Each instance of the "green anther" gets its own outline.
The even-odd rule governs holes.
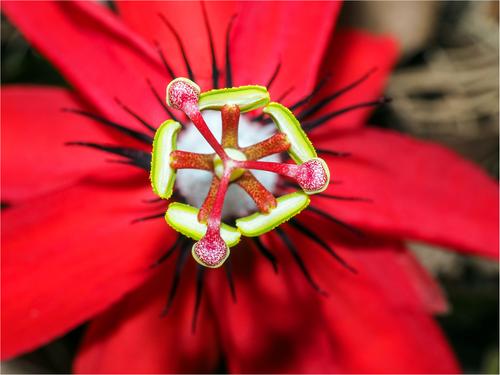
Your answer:
[[[295,192],[277,198],[277,206],[270,211],[269,213],[265,214],[257,212],[251,215],[236,220],[236,226],[243,235],[250,237],[258,236],[270,231],[299,213],[309,205],[310,199],[307,194],[300,192]]]
[[[262,86],[253,85],[251,86],[245,86],[230,88],[216,89],[201,93],[199,100],[199,109],[202,110],[211,109],[220,110],[225,105],[238,105],[241,113],[251,111],[264,106],[269,103],[270,97],[266,88]]]
[[[170,155],[176,148],[177,135],[182,126],[179,123],[172,120],[166,120],[157,130],[154,138],[151,163],[151,169],[150,178],[154,192],[163,199],[168,199],[172,195],[176,174],[174,169],[170,165]]]
[[[207,224],[201,223],[197,220],[198,209],[189,205],[176,202],[170,204],[165,215],[165,220],[172,228],[188,237],[198,241],[205,235],[207,228]],[[220,234],[225,243],[230,247],[234,246],[240,241],[241,233],[235,228],[226,224],[222,223],[220,230]]]
[[[272,102],[263,109],[263,112],[269,114],[281,132],[285,133],[290,144],[290,148],[288,152],[295,162],[300,164],[318,156],[312,144],[306,134],[303,130],[300,123],[289,109],[278,103]]]

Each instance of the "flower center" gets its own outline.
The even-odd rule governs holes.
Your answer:
[[[244,153],[236,149],[232,148],[224,148],[224,150],[230,159],[225,162],[221,159],[219,155],[214,155],[214,172],[217,177],[222,178],[226,167],[232,169],[229,179],[232,182],[239,178],[243,174],[245,170],[241,168],[238,168],[234,161],[246,161],[247,159]]]
[[[209,191],[213,174],[210,170],[187,169],[179,169],[177,172],[176,185],[181,195],[186,199],[187,203],[197,208],[201,207]],[[228,189],[222,213],[223,220],[232,220],[236,218],[246,216],[258,210],[253,199],[238,184],[231,184]],[[247,147],[258,143],[272,136],[276,129],[274,125],[266,125],[256,122],[252,122],[248,116],[242,115],[239,121],[238,141],[241,147]],[[178,150],[210,154],[213,150],[194,125],[190,122],[179,135],[177,146]],[[203,112],[203,116],[209,128],[219,142],[221,142],[222,132],[222,121],[220,111],[207,110]],[[275,174],[259,170],[251,171],[256,179],[271,193],[276,193],[279,177]],[[223,164],[218,154],[214,159],[214,172],[220,179],[222,176]],[[240,151],[235,149],[225,148],[226,152],[233,158],[239,160],[246,160],[246,156]],[[260,160],[275,162],[281,161],[279,155],[270,155]],[[235,171],[232,172],[231,181],[235,180]]]
[[[168,199],[172,194],[177,172],[184,169],[196,169],[210,172],[212,176],[207,194],[199,209],[175,202],[170,204],[165,216],[167,223],[180,232],[197,240],[192,249],[192,255],[197,262],[207,267],[215,268],[221,266],[229,255],[231,246],[236,245],[242,235],[253,237],[268,232],[302,211],[310,202],[308,195],[320,192],[327,188],[330,176],[326,163],[320,159],[300,124],[290,110],[278,103],[269,103],[269,92],[262,86],[248,86],[213,90],[201,93],[198,85],[185,78],[176,78],[167,87],[167,103],[170,107],[183,111],[189,118],[196,129],[212,149],[211,153],[200,153],[199,143],[195,148],[196,152],[177,150],[177,134],[181,128],[180,124],[172,120],[167,120],[157,130],[153,144],[151,175],[153,190],[162,198]],[[240,114],[264,107],[263,112],[271,117],[279,131],[264,140],[245,147],[239,138]],[[230,185],[237,185],[249,195],[257,207],[257,212],[245,217],[236,218],[236,228],[222,223],[223,208]],[[292,179],[301,190],[277,198],[253,175],[255,170],[270,172]],[[217,139],[202,113],[206,109],[220,110],[221,136]],[[297,164],[261,161],[265,157],[286,151]],[[187,188],[192,189],[196,182],[186,179]]]

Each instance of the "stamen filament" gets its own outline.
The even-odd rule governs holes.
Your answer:
[[[222,238],[220,232],[222,210],[225,196],[229,185],[231,174],[233,169],[232,162],[228,162],[224,164],[224,172],[219,184],[216,197],[212,209],[208,218],[207,229],[205,234],[201,240],[194,244],[192,251],[194,258],[201,264],[208,267],[216,268],[222,265],[229,255],[229,248]]]
[[[190,169],[209,170],[213,170],[214,166],[213,159],[213,154],[202,154],[190,152],[180,150],[176,150],[170,153],[170,166],[175,169]]]
[[[262,170],[275,173],[294,179],[297,174],[299,166],[295,164],[282,163],[250,160],[245,161],[236,161],[239,168],[251,169],[258,170]]]
[[[328,168],[323,160],[319,158],[313,158],[300,165],[284,163],[279,163],[259,161],[250,160],[244,161],[234,161],[239,168],[263,170],[279,174],[290,178],[296,181],[305,192],[309,194],[317,193],[323,191],[327,188],[330,179]]]
[[[240,113],[240,108],[236,105],[224,105],[221,110],[222,124],[222,148],[238,148],[238,129]]]
[[[220,185],[220,181],[218,177],[214,176],[208,193],[198,213],[198,218],[197,216],[198,221],[202,223],[206,223],[215,202],[218,190]]]
[[[186,105],[183,110],[203,136],[210,145],[223,161],[228,160],[229,158],[224,150],[210,130],[197,106]]]
[[[207,234],[210,232],[215,232],[219,233],[220,231],[221,218],[224,199],[229,185],[231,173],[233,168],[225,166],[223,175],[220,181],[219,186],[215,200],[212,210],[208,218],[208,223]]]
[[[210,130],[198,108],[198,103],[200,91],[200,88],[193,82],[184,78],[178,78],[172,81],[171,81],[167,88],[167,101],[168,105],[176,109],[182,110],[191,120],[198,130],[223,161],[230,159],[224,150]]]
[[[290,147],[290,143],[287,138],[286,134],[279,132],[268,138],[260,142],[250,146],[242,148],[241,151],[244,153],[248,160],[257,160],[267,156],[287,151]]]
[[[272,208],[276,207],[277,202],[274,196],[249,172],[245,171],[241,177],[235,182],[246,191],[248,195],[252,198],[260,212],[269,213]]]

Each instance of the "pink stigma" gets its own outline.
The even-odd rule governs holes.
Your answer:
[[[319,192],[324,190],[327,188],[329,181],[329,176],[325,168],[324,163],[321,159],[312,159],[300,165],[295,176],[296,180],[301,187],[305,192]]]
[[[167,88],[167,104],[173,108],[181,110],[185,110],[185,105],[197,105],[200,92],[201,91],[198,85],[193,82],[183,78],[178,78],[172,81],[171,81]]]
[[[218,267],[224,262],[227,257],[229,253],[228,247],[217,231],[209,231],[201,240],[194,244],[193,249],[193,255],[201,261],[205,265],[209,267]]]

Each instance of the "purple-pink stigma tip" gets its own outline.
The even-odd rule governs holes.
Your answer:
[[[172,80],[167,87],[166,93],[167,103],[171,108],[182,110],[186,104],[197,104],[198,100],[201,90],[199,86],[195,83],[185,78],[177,78]]]
[[[307,193],[315,193],[320,192],[326,189],[328,185],[330,177],[328,168],[323,160],[319,158],[308,160],[308,161],[300,165],[296,176],[297,181],[303,190]]]
[[[208,233],[199,241],[193,245],[193,256],[198,260],[204,265],[212,268],[219,267],[227,258],[229,254],[229,248],[219,234],[220,233]]]

